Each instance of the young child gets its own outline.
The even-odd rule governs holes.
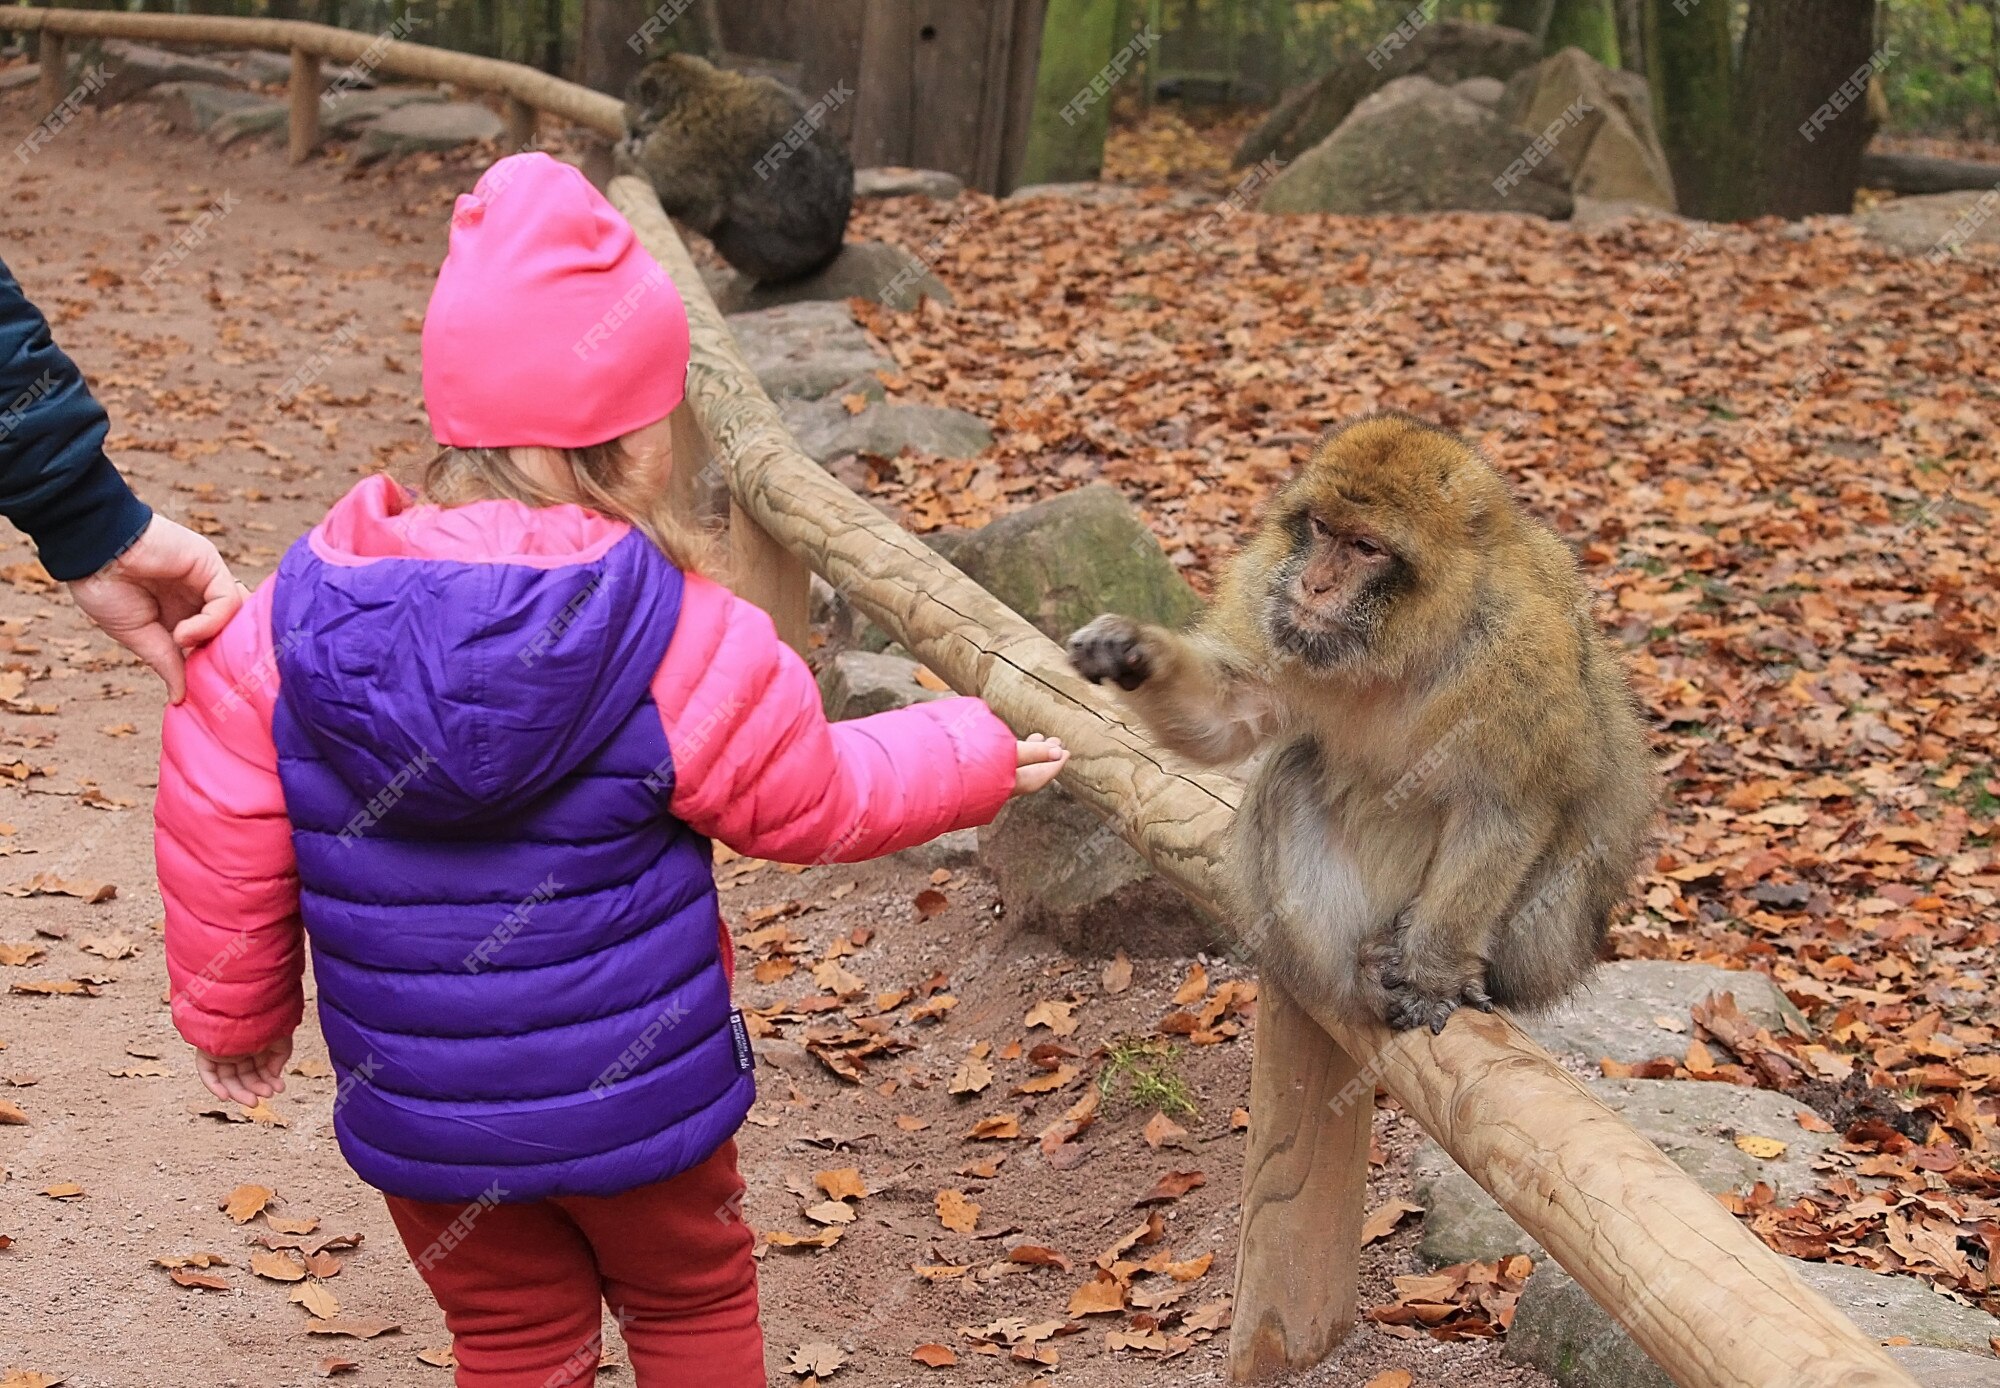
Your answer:
[[[595,1379],[602,1298],[618,1317],[641,1388],[766,1383],[752,1253],[732,1138],[753,1098],[751,1049],[731,988],[708,841],[788,862],[859,860],[988,820],[1008,797],[1047,785],[1067,756],[1054,741],[1019,742],[978,699],[950,699],[829,726],[811,674],[760,611],[693,571],[689,543],[655,507],[672,462],[665,416],[682,400],[689,332],[680,298],[620,217],[574,169],[529,153],[501,160],[459,204],[423,332],[423,394],[441,454],[418,500],[381,475],[362,481],[287,556],[218,639],[188,663],[189,699],[166,714],[155,832],[175,1019],[211,1092],[249,1105],[278,1091],[302,1008],[304,946],[311,941],[322,1027],[337,1075],[334,1131],[357,1175],[378,1188],[454,1336],[460,1386],[554,1388]]]

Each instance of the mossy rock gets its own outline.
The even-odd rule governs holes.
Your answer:
[[[1185,625],[1201,612],[1202,603],[1163,552],[1151,531],[1114,488],[1092,485],[1003,516],[974,532],[951,532],[927,538],[943,556],[1051,638],[1060,641],[1101,612],[1115,612],[1172,628]]]

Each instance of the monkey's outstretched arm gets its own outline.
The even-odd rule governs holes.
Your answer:
[[[1391,998],[1388,1022],[1401,1030],[1423,1025],[1440,1032],[1452,1010],[1464,1003],[1489,1011],[1493,1002],[1487,991],[1486,962],[1496,920],[1517,897],[1552,827],[1548,818],[1474,800],[1461,800],[1448,811],[1442,836],[1418,894],[1397,917],[1394,956],[1382,978]]]
[[[1230,662],[1225,651],[1211,639],[1200,635],[1184,636],[1111,613],[1096,618],[1069,638],[1068,649],[1073,666],[1094,684],[1109,679],[1117,683],[1148,730],[1168,748],[1206,765],[1228,765],[1245,759],[1278,730],[1281,705],[1265,683]]]

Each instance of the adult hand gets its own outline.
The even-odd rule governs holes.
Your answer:
[[[136,542],[102,571],[68,584],[78,606],[97,626],[151,667],[167,685],[171,703],[180,703],[185,695],[184,653],[214,638],[242,603],[244,593],[210,540],[156,514]]]

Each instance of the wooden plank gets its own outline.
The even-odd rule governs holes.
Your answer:
[[[1281,986],[1267,976],[1259,983],[1250,1105],[1251,1123],[1245,1162],[1230,1358],[1232,1377],[1249,1382],[1308,1367],[1322,1360],[1354,1324],[1375,1086]]]
[[[855,112],[862,84],[862,49],[867,0],[811,0],[800,17],[795,57],[803,63],[802,91],[815,98],[843,84],[857,99],[845,101],[830,111],[823,132],[852,150]]]
[[[912,122],[908,164],[948,171],[977,186],[980,124],[984,103],[991,4],[969,5],[960,0],[917,0],[910,37],[913,110],[923,114]]]
[[[856,167],[911,164],[916,119],[914,61],[915,0],[866,0],[861,46],[861,66],[854,105],[851,151]]]
[[[1018,186],[1032,123],[1040,51],[1047,0],[1016,0],[1004,97],[1004,110],[996,185],[991,191],[1002,197]]]
[[[1917,1388],[1912,1379],[1720,1205],[1503,1015],[1460,1011],[1443,1033],[1396,1033],[1308,1006],[1310,1016],[1545,1247],[1679,1385],[1696,1388]],[[1059,735],[1071,751],[1064,787],[1105,816],[1168,879],[1210,910],[1218,909],[1229,829],[1242,788],[1227,778],[1190,768],[1133,729],[1108,694],[1077,678],[1054,643],[798,451],[742,355],[648,183],[619,177],[608,192],[679,287],[693,326],[689,392],[728,481],[737,513],[755,520],[763,538],[799,557],[957,690],[982,696],[1014,729]]]
[[[700,514],[700,497],[707,489],[702,482],[702,473],[713,465],[713,455],[692,404],[684,399],[670,417],[672,464],[667,487],[667,506],[674,518],[690,529],[702,528],[708,518]]]
[[[291,66],[289,86],[288,159],[293,164],[302,163],[316,151],[320,143],[321,69],[319,56],[294,46],[291,50]]]

